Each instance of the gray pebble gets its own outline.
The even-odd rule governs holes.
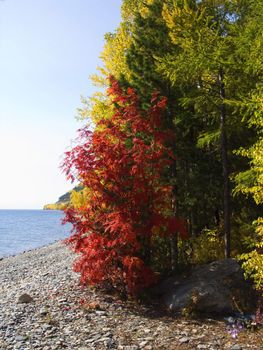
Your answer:
[[[148,341],[146,340],[144,341],[143,341],[139,343],[139,347],[143,348],[144,347],[148,344]]]
[[[242,347],[240,345],[236,344],[234,345],[229,349],[234,350],[242,350]]]

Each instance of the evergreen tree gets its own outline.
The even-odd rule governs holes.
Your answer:
[[[246,128],[239,128],[242,116],[236,107],[240,100],[240,95],[247,95],[259,80],[259,76],[256,72],[251,80],[251,71],[249,75],[246,69],[248,52],[242,60],[239,54],[239,42],[249,40],[244,33],[247,22],[251,17],[253,0],[248,5],[242,1],[195,1],[191,0],[177,1],[166,0],[163,12],[175,50],[173,54],[168,54],[160,57],[159,71],[166,75],[174,85],[181,85],[185,90],[185,95],[181,100],[182,105],[187,108],[192,107],[195,117],[204,123],[199,133],[198,145],[203,146],[208,146],[212,152],[215,152],[222,165],[224,196],[223,194],[225,249],[225,256],[230,257],[230,221],[231,217],[230,200],[231,192],[229,174],[235,170],[235,163],[231,152],[238,146],[237,141],[241,141],[245,136],[248,141],[253,134]],[[191,85],[191,90],[187,91],[185,87]]]
[[[174,133],[174,146],[177,158],[170,176],[175,179],[175,196],[177,200],[175,210],[188,219],[190,232],[194,235],[200,232],[204,227],[213,225],[217,222],[218,204],[220,196],[220,179],[218,175],[220,164],[214,155],[201,149],[196,146],[196,139],[202,125],[196,116],[192,106],[185,106],[181,101],[186,95],[191,96],[193,83],[184,81],[175,83],[160,69],[160,63],[164,57],[177,57],[180,53],[180,48],[175,46],[172,42],[166,22],[162,15],[163,1],[155,0],[148,5],[147,10],[142,15],[139,11],[133,15],[133,24],[131,36],[131,44],[127,51],[126,60],[130,70],[131,84],[137,88],[143,98],[147,98],[149,89],[157,89],[168,98],[168,112],[166,118],[166,122]],[[209,176],[213,170],[213,175]]]

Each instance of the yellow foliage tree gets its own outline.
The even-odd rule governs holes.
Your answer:
[[[98,73],[91,76],[91,79],[94,85],[99,87],[101,90],[95,93],[87,99],[82,97],[82,107],[78,109],[78,118],[82,120],[90,118],[92,122],[96,125],[100,116],[106,116],[110,118],[113,112],[113,108],[104,89],[108,86],[107,82],[107,78],[111,75],[120,81],[130,81],[131,72],[126,61],[126,54],[132,43],[132,32],[133,22],[135,14],[139,12],[142,15],[147,15],[148,7],[154,0],[147,0],[143,1],[139,0],[123,0],[123,2],[121,10],[122,20],[114,33],[107,33],[105,36],[105,42],[103,50],[100,56],[103,63],[103,65],[97,68]]]
[[[80,191],[78,191],[72,190],[70,197],[70,206],[74,207],[74,208],[78,209],[86,205],[87,201],[87,197],[89,196],[90,192],[91,191],[87,188],[84,188]]]
[[[251,126],[258,127],[259,139],[249,150],[241,150],[240,153],[245,156],[251,158],[251,169],[246,172],[239,174],[236,179],[238,184],[236,190],[247,195],[252,195],[257,205],[263,205],[263,139],[262,135],[263,125],[263,95],[261,94],[254,96],[251,101],[254,105],[255,111],[253,118],[250,120]],[[245,271],[246,277],[250,277],[253,279],[256,289],[263,291],[263,217],[259,217],[254,223],[255,224],[258,240],[255,244],[254,250],[248,253],[243,254],[238,258],[243,261],[242,267]]]

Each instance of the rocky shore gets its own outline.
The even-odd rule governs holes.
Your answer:
[[[14,349],[19,350],[39,349],[43,350],[70,349],[82,350],[89,349],[123,349],[127,350],[152,349],[202,349],[215,350],[226,349],[230,350],[263,349],[263,330],[254,331],[242,330],[235,339],[228,333],[224,321],[208,319],[200,320],[189,320],[181,318],[176,318],[157,311],[157,307],[143,307],[131,302],[125,303],[112,296],[97,292],[91,289],[83,289],[78,283],[78,275],[72,272],[71,268],[74,257],[62,243],[58,242],[51,245],[15,256],[6,258],[0,261],[0,350]]]

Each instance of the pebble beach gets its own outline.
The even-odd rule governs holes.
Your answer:
[[[233,338],[227,333],[224,321],[211,319],[193,320],[178,318],[157,311],[157,306],[148,307],[139,305],[133,302],[122,302],[118,297],[99,292],[90,288],[84,288],[79,285],[79,276],[72,271],[72,264],[75,257],[62,242],[57,242],[50,245],[17,255],[5,258],[0,261],[0,350],[21,350],[38,349],[45,350],[68,349],[84,350],[89,349],[122,349],[126,350],[153,349],[202,349],[215,350],[226,349],[230,350],[263,349],[263,334],[262,329],[254,332],[245,330],[239,333],[238,338]]]

